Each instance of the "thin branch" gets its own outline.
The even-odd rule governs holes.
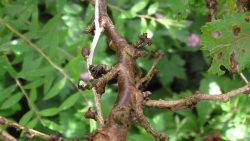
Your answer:
[[[156,71],[156,66],[162,57],[163,55],[163,53],[156,53],[158,52],[154,53],[154,56],[153,54],[154,59],[151,67],[147,74],[141,79],[140,80],[136,85],[136,89],[137,88],[141,87],[139,86],[142,85],[144,82],[146,86],[147,85],[154,75]]]
[[[15,122],[9,120],[1,116],[0,117],[0,124],[10,127],[13,127],[17,129],[22,130],[28,135],[29,135],[29,138],[33,138],[36,137],[49,141],[49,140],[60,141],[64,141],[66,140],[62,138],[54,135],[48,135],[44,133],[37,131],[36,130],[27,128]]]
[[[238,74],[240,75],[240,76],[243,81],[247,84],[249,83],[249,82],[244,74],[242,72]]]
[[[0,139],[2,139],[4,141],[18,141],[18,140],[7,132],[1,129],[0,130]]]
[[[38,52],[41,56],[45,58],[45,60],[47,60],[49,64],[57,70],[65,77],[77,88],[77,85],[75,84],[73,79],[61,68],[49,58],[50,57],[46,55],[38,46],[33,43],[26,37],[19,32],[10,25],[8,23],[4,22],[4,20],[0,18],[0,23],[2,24],[18,36],[22,39]]]
[[[15,81],[17,85],[21,91],[22,93],[25,97],[31,110],[33,111],[40,122],[40,123],[44,124],[43,123],[38,111],[37,110],[36,106],[31,102],[29,97],[27,93],[23,87],[21,83],[18,79],[15,79]],[[5,61],[6,59],[7,64],[11,65],[11,63],[8,58],[9,57],[5,56]]]
[[[29,97],[27,93],[18,79],[15,79],[16,83],[25,97],[28,102],[28,104],[30,108],[35,114],[39,121],[43,124],[43,122],[40,115],[39,114],[38,110],[37,112],[37,107],[31,102]]]
[[[100,28],[99,19],[99,0],[95,0],[95,33],[91,46],[90,53],[87,59],[87,65],[88,71],[91,77],[92,80],[93,76],[92,76],[90,71],[90,67],[92,64],[92,62],[94,54],[95,49],[101,34],[102,30],[102,28]],[[95,88],[92,88],[93,93],[94,95],[94,99],[97,112],[97,120],[99,123],[101,127],[104,123],[104,119],[103,118],[101,105],[100,100],[100,94],[97,93]]]
[[[135,110],[136,118],[137,120],[146,131],[155,137],[156,141],[167,141],[168,139],[168,137],[163,134],[160,133],[153,128],[148,121],[144,115],[142,107],[143,97],[144,96],[140,93],[136,93],[136,101]]]
[[[248,83],[248,84],[244,86],[226,93],[217,95],[211,95],[203,94],[199,92],[192,96],[181,99],[175,100],[168,100],[170,101],[162,100],[145,100],[143,103],[144,106],[149,107],[162,109],[177,110],[186,108],[190,108],[194,106],[195,106],[196,103],[200,101],[219,101],[226,102],[231,98],[235,96],[239,95],[246,91],[249,91],[250,89],[250,83]]]

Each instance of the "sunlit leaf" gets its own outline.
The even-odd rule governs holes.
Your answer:
[[[68,79],[64,78],[62,79],[53,86],[48,92],[49,93],[46,93],[43,99],[43,100],[47,100],[52,98],[59,94],[59,93],[63,88],[65,85],[67,81],[67,80]]]
[[[73,94],[65,100],[61,105],[60,108],[61,110],[65,110],[73,106],[77,101],[77,99],[78,101],[80,97],[80,93],[78,92]]]

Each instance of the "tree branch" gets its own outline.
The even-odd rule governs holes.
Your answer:
[[[25,132],[26,136],[27,137],[33,139],[31,138],[37,137],[42,139],[45,140],[50,141],[48,140],[59,141],[64,141],[66,140],[61,137],[59,137],[55,135],[48,135],[44,133],[37,131],[36,130],[27,128],[15,122],[9,120],[1,116],[0,117],[0,124],[3,125],[10,127],[13,127],[17,129],[22,130]]]
[[[211,95],[203,94],[199,92],[198,91],[195,95],[181,99],[175,100],[145,100],[143,103],[144,106],[151,108],[155,108],[173,110],[178,110],[186,108],[191,108],[196,105],[197,102],[202,101],[219,101],[226,102],[231,98],[235,96],[239,95],[246,91],[249,91],[250,89],[250,83],[248,83],[248,84],[244,86],[226,93],[217,95]]]
[[[1,129],[0,130],[0,139],[2,139],[4,141],[18,141],[18,140],[7,132]]]

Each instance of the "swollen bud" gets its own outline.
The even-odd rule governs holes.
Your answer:
[[[97,113],[92,111],[90,106],[88,110],[85,114],[84,117],[88,119],[92,119],[96,120],[96,115]]]
[[[87,48],[88,47],[83,47],[82,50],[82,55],[84,58],[86,60],[89,54],[89,52]]]

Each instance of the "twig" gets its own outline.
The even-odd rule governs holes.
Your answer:
[[[22,85],[18,79],[15,79],[16,83],[25,97],[31,110],[36,114],[36,116],[41,123],[43,124],[43,122],[40,116],[38,111],[37,110],[36,106],[31,102],[29,97],[27,93],[24,89]]]
[[[242,93],[250,90],[250,85],[248,82],[248,84],[244,86],[226,93],[218,95],[209,95],[203,94],[199,92],[192,96],[181,99],[175,100],[165,101],[167,100],[145,100],[143,103],[143,105],[147,107],[158,108],[163,109],[176,110],[193,107],[197,102],[202,101],[218,101],[227,102],[229,99]]]
[[[40,123],[44,124],[43,123],[38,111],[37,110],[36,106],[31,102],[29,97],[27,93],[18,79],[15,79],[15,81],[17,85],[20,89],[22,93],[25,97],[31,110],[36,114],[36,116],[40,122]],[[6,59],[7,64],[11,65],[11,64],[7,56],[5,56],[5,61]]]
[[[77,85],[75,84],[73,79],[61,68],[50,59],[38,46],[33,43],[26,37],[19,32],[10,25],[8,23],[4,22],[4,20],[0,18],[0,23],[2,24],[18,36],[22,39],[38,52],[41,56],[45,58],[45,61],[46,59],[49,63],[50,64],[64,76],[77,88]]]
[[[100,28],[99,19],[99,0],[95,0],[95,33],[91,46],[90,53],[87,59],[87,66],[89,74],[91,77],[92,80],[93,76],[92,76],[90,71],[90,67],[92,64],[93,57],[95,49],[97,44],[102,31],[102,28]],[[97,93],[95,88],[92,88],[93,93],[94,95],[94,99],[97,112],[97,120],[99,123],[101,127],[104,123],[104,119],[103,118],[101,105],[100,100],[100,94]]]
[[[57,141],[65,141],[65,139],[64,139],[61,137],[60,137],[53,135],[48,135],[44,133],[37,131],[36,130],[27,128],[15,122],[9,120],[1,116],[0,117],[0,124],[5,125],[11,127],[15,127],[13,128],[19,129],[25,131],[25,133],[29,136],[27,137],[31,138],[37,137],[48,141],[50,140]]]
[[[243,73],[242,72],[238,74],[240,75],[240,76],[243,81],[247,84],[249,83],[249,82]]]
[[[156,66],[162,57],[163,55],[163,53],[156,53],[158,52],[154,53],[154,58],[153,63],[150,69],[146,75],[141,79],[140,80],[136,85],[136,89],[137,88],[141,87],[139,86],[142,85],[144,82],[146,86],[147,85],[154,75],[156,71]]]
[[[155,137],[156,141],[167,141],[168,139],[168,137],[163,134],[160,133],[153,128],[147,120],[145,116],[144,115],[142,107],[143,97],[144,96],[140,93],[136,93],[136,101],[135,110],[136,118],[137,120],[146,131]]]
[[[0,139],[2,139],[4,141],[18,141],[18,140],[7,132],[1,129],[0,130]]]

